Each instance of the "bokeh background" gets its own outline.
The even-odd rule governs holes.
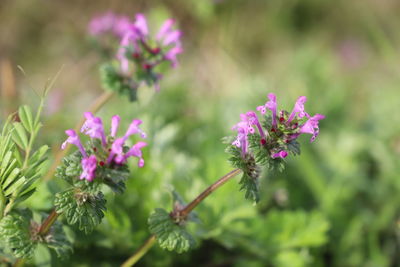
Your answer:
[[[145,168],[138,170],[132,161],[133,175],[123,196],[107,195],[108,211],[102,225],[88,237],[73,228],[69,229],[70,238],[75,239],[74,254],[66,261],[58,261],[45,249],[38,249],[32,264],[39,266],[118,266],[136,250],[148,236],[147,217],[157,207],[172,209],[171,190],[177,190],[188,202],[208,185],[230,170],[221,137],[233,134],[230,127],[239,119],[239,114],[266,102],[266,95],[271,92],[277,94],[279,107],[290,111],[298,95],[307,95],[306,109],[310,114],[321,113],[327,116],[320,124],[320,137],[311,145],[308,137],[302,137],[302,156],[289,159],[284,173],[264,173],[261,185],[261,202],[256,206],[245,200],[235,179],[212,195],[195,210],[202,223],[187,225],[198,241],[196,249],[181,255],[154,247],[138,264],[143,266],[400,266],[400,89],[400,32],[400,2],[393,0],[334,1],[322,0],[174,0],[98,1],[0,0],[0,106],[2,120],[22,103],[34,106],[39,101],[35,94],[64,65],[47,103],[40,143],[49,144],[55,152],[65,137],[64,130],[73,127],[93,100],[102,93],[98,70],[102,60],[87,32],[87,24],[93,16],[109,11],[134,17],[139,11],[150,17],[150,28],[157,29],[160,21],[169,17],[175,18],[183,32],[184,53],[180,57],[180,66],[167,74],[161,84],[161,91],[156,94],[152,88],[140,88],[138,103],[131,104],[124,97],[114,97],[99,113],[106,120],[114,114],[122,115],[126,126],[133,117],[140,117],[149,136]],[[61,181],[41,181],[37,193],[26,205],[40,211],[48,211],[52,205],[53,193],[66,187]]]

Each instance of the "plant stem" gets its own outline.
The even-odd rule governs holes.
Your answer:
[[[68,152],[71,146],[72,145],[67,145],[67,147],[63,150],[59,149],[56,153],[54,162],[53,163],[44,177],[44,180],[50,180],[53,176],[56,170],[62,159]],[[95,114],[100,108],[112,98],[113,94],[112,92],[104,92],[102,95],[97,98],[89,108],[88,110],[93,113]],[[73,128],[77,131],[79,131],[85,121],[85,119],[83,119]]]
[[[241,169],[235,169],[222,177],[210,186],[191,202],[182,209],[177,211],[173,211],[174,215],[182,218],[186,218],[193,209],[198,205],[209,195],[228,181],[234,177],[242,172]],[[144,256],[148,251],[155,243],[156,239],[155,235],[151,235],[139,249],[128,259],[120,267],[128,267],[132,266]]]
[[[53,209],[52,211],[41,225],[39,229],[39,235],[46,235],[49,231],[51,227],[55,222],[59,216],[61,214],[59,214]]]
[[[48,216],[43,222],[40,226],[38,234],[43,236],[47,235],[52,226],[55,222],[59,216],[61,214],[56,213],[55,209],[53,209],[51,213]],[[13,267],[21,267],[25,265],[26,259],[22,258],[20,258],[14,263]]]
[[[183,218],[186,218],[189,213],[199,204],[209,195],[224,184],[229,180],[242,172],[241,171],[240,169],[235,169],[222,177],[213,184],[210,186],[191,202],[187,205],[181,210],[179,212],[179,216]]]
[[[146,254],[149,249],[153,246],[156,241],[156,239],[155,235],[151,235],[139,249],[128,259],[120,266],[123,267],[128,267],[132,266],[138,262],[142,257],[142,256]]]

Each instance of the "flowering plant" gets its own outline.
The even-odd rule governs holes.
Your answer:
[[[107,207],[106,195],[109,191],[120,195],[125,192],[127,178],[135,176],[137,168],[129,168],[129,158],[134,157],[138,168],[145,167],[144,151],[148,143],[143,141],[147,136],[141,128],[142,120],[133,118],[124,134],[118,134],[122,118],[118,115],[112,115],[110,129],[106,130],[103,120],[95,115],[95,111],[106,102],[107,98],[84,113],[84,121],[75,127],[64,131],[67,136],[54,160],[55,169],[46,170],[46,157],[47,145],[35,150],[33,146],[41,126],[40,117],[45,98],[51,86],[45,89],[35,116],[30,108],[26,106],[21,107],[15,116],[10,116],[0,135],[0,229],[1,239],[0,248],[19,267],[34,254],[39,245],[54,250],[59,257],[66,257],[72,250],[72,241],[68,238],[60,216],[69,224],[88,234],[92,232],[103,220]],[[283,169],[286,158],[291,154],[300,155],[300,146],[297,140],[301,134],[311,134],[311,142],[315,141],[319,133],[319,121],[325,118],[320,114],[310,116],[305,110],[306,97],[302,96],[298,98],[292,111],[278,110],[276,96],[271,93],[266,103],[256,108],[257,111],[249,111],[240,115],[240,121],[231,128],[237,132],[237,136],[226,138],[228,146],[227,151],[230,155],[230,161],[235,168],[207,188],[193,200],[187,204],[177,192],[173,191],[173,208],[169,211],[157,207],[148,219],[150,237],[135,254],[124,262],[122,266],[130,266],[136,263],[156,241],[161,248],[182,253],[196,246],[196,241],[187,227],[189,222],[199,222],[199,218],[193,211],[206,197],[237,175],[242,174],[240,190],[245,190],[245,198],[255,202],[259,202],[259,183],[262,166],[268,170]],[[177,55],[182,53],[181,32],[173,28],[174,20],[169,19],[164,22],[153,39],[149,31],[144,14],[137,14],[133,22],[129,18],[108,13],[92,20],[89,25],[91,35],[99,37],[108,34],[119,40],[119,45],[113,61],[102,68],[103,74],[103,86],[118,93],[128,94],[131,100],[136,100],[136,92],[142,82],[159,89],[159,82],[162,76],[157,69],[162,63],[167,63],[173,67],[177,66]],[[34,194],[36,181],[47,172],[50,177],[54,176],[66,182],[67,188],[54,194],[54,209],[47,215],[37,212],[33,209],[22,209],[18,205]],[[67,152],[72,145],[77,149],[68,155]],[[132,143],[134,137],[140,139]]]

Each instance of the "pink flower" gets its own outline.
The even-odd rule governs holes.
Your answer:
[[[138,165],[139,167],[143,167],[144,165],[144,160],[142,157],[142,153],[141,149],[146,146],[147,146],[147,143],[140,141],[131,147],[128,152],[124,155],[124,161],[126,161],[128,157],[132,157],[131,156],[139,158]]]
[[[134,119],[123,137],[115,139],[115,140],[111,146],[111,150],[109,155],[107,159],[107,164],[109,164],[113,161],[118,164],[124,164],[129,156],[134,156],[139,157],[139,164],[144,165],[144,161],[141,155],[141,148],[147,145],[145,142],[139,142],[132,147],[127,153],[124,153],[123,148],[127,139],[132,135],[139,134],[142,138],[146,138],[146,134],[138,126],[143,122],[138,119]]]
[[[83,179],[85,179],[90,182],[95,178],[95,173],[97,166],[97,160],[95,155],[91,155],[91,156],[83,158],[81,162],[83,171],[80,177],[81,181]]]
[[[304,104],[307,100],[308,99],[304,96],[300,96],[297,100],[294,107],[292,112],[289,117],[287,121],[289,124],[295,117],[297,113],[298,118],[302,118],[306,116],[309,117],[309,115],[305,112],[304,105]]]
[[[251,111],[250,111],[246,113],[246,120],[249,124],[250,125],[255,125],[257,128],[259,132],[261,137],[264,138],[265,138],[265,134],[262,128],[260,123],[259,122],[258,118],[255,112]]]
[[[261,106],[257,107],[257,109],[263,116],[266,112],[266,109],[268,109],[272,111],[272,126],[275,127],[276,127],[277,123],[276,119],[277,109],[276,97],[275,94],[271,93],[269,94],[268,95],[269,101],[263,106]]]
[[[79,138],[79,137],[73,129],[69,129],[64,132],[69,136],[66,141],[62,143],[61,149],[65,149],[67,143],[73,144],[73,145],[77,146],[81,153],[84,157],[87,157],[87,155]]]
[[[85,112],[84,115],[86,118],[86,120],[83,125],[81,129],[81,132],[85,132],[84,133],[92,138],[97,138],[101,140],[103,145],[104,146],[108,145],[107,144],[102,121],[99,117],[94,117],[94,115],[90,112]]]
[[[300,129],[299,133],[305,133],[312,134],[312,136],[310,140],[310,142],[313,142],[318,135],[319,133],[319,128],[318,123],[319,125],[319,120],[321,120],[325,118],[325,116],[320,114],[313,115],[315,116],[309,118],[307,122],[300,127]]]
[[[115,114],[112,118],[110,134],[113,137],[115,137],[118,129],[120,120],[120,116],[116,115]]]
[[[248,130],[249,130],[248,124],[245,122],[242,121],[238,123],[232,128],[232,130],[236,130],[238,133],[237,137],[233,143],[231,144],[242,149],[242,155],[243,159],[246,155],[248,150],[248,138],[247,136],[249,132]]]
[[[134,24],[134,28],[136,32],[137,32],[140,37],[146,37],[148,34],[147,20],[143,14],[137,14],[135,18],[136,18],[136,20]]]
[[[130,125],[124,136],[125,140],[130,136],[136,134],[141,134],[139,135],[143,138],[146,138],[146,134],[139,128],[139,125],[142,124],[142,121],[138,119],[134,119]]]
[[[272,154],[271,157],[271,158],[275,159],[276,158],[282,158],[282,159],[287,157],[288,153],[284,150],[281,151],[277,153]]]
[[[88,26],[88,30],[90,34],[94,36],[98,36],[103,34],[110,33],[118,37],[122,37],[132,24],[128,17],[116,15],[110,12],[99,16],[94,17],[90,22]]]

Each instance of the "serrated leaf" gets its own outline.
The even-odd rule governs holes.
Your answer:
[[[253,178],[244,173],[239,183],[241,185],[240,190],[245,192],[245,198],[249,200],[253,201],[256,203],[258,202],[260,198],[259,193],[259,183],[258,178]]]
[[[163,209],[157,208],[154,213],[150,215],[148,222],[150,232],[155,235],[158,242],[161,248],[166,249],[170,251],[175,251],[179,253],[185,252],[194,247],[195,243],[194,239],[186,230],[184,226],[175,224],[171,218],[168,212]]]
[[[31,133],[33,132],[34,124],[32,112],[31,108],[28,106],[24,105],[19,108],[18,114],[22,124],[29,133]]]
[[[8,248],[13,251],[14,256],[18,258],[29,258],[32,256],[37,244],[31,240],[30,231],[30,222],[32,218],[32,213],[28,211],[18,212],[14,211],[3,218],[0,222],[0,235],[3,240]]]
[[[106,211],[106,201],[102,192],[100,191],[96,193],[80,192],[75,192],[79,189],[72,189],[62,192],[56,194],[54,203],[57,213],[64,213],[67,220],[68,224],[72,225],[77,224],[78,228],[83,231],[87,234],[93,231],[96,226],[101,223],[104,216],[104,212]]]

